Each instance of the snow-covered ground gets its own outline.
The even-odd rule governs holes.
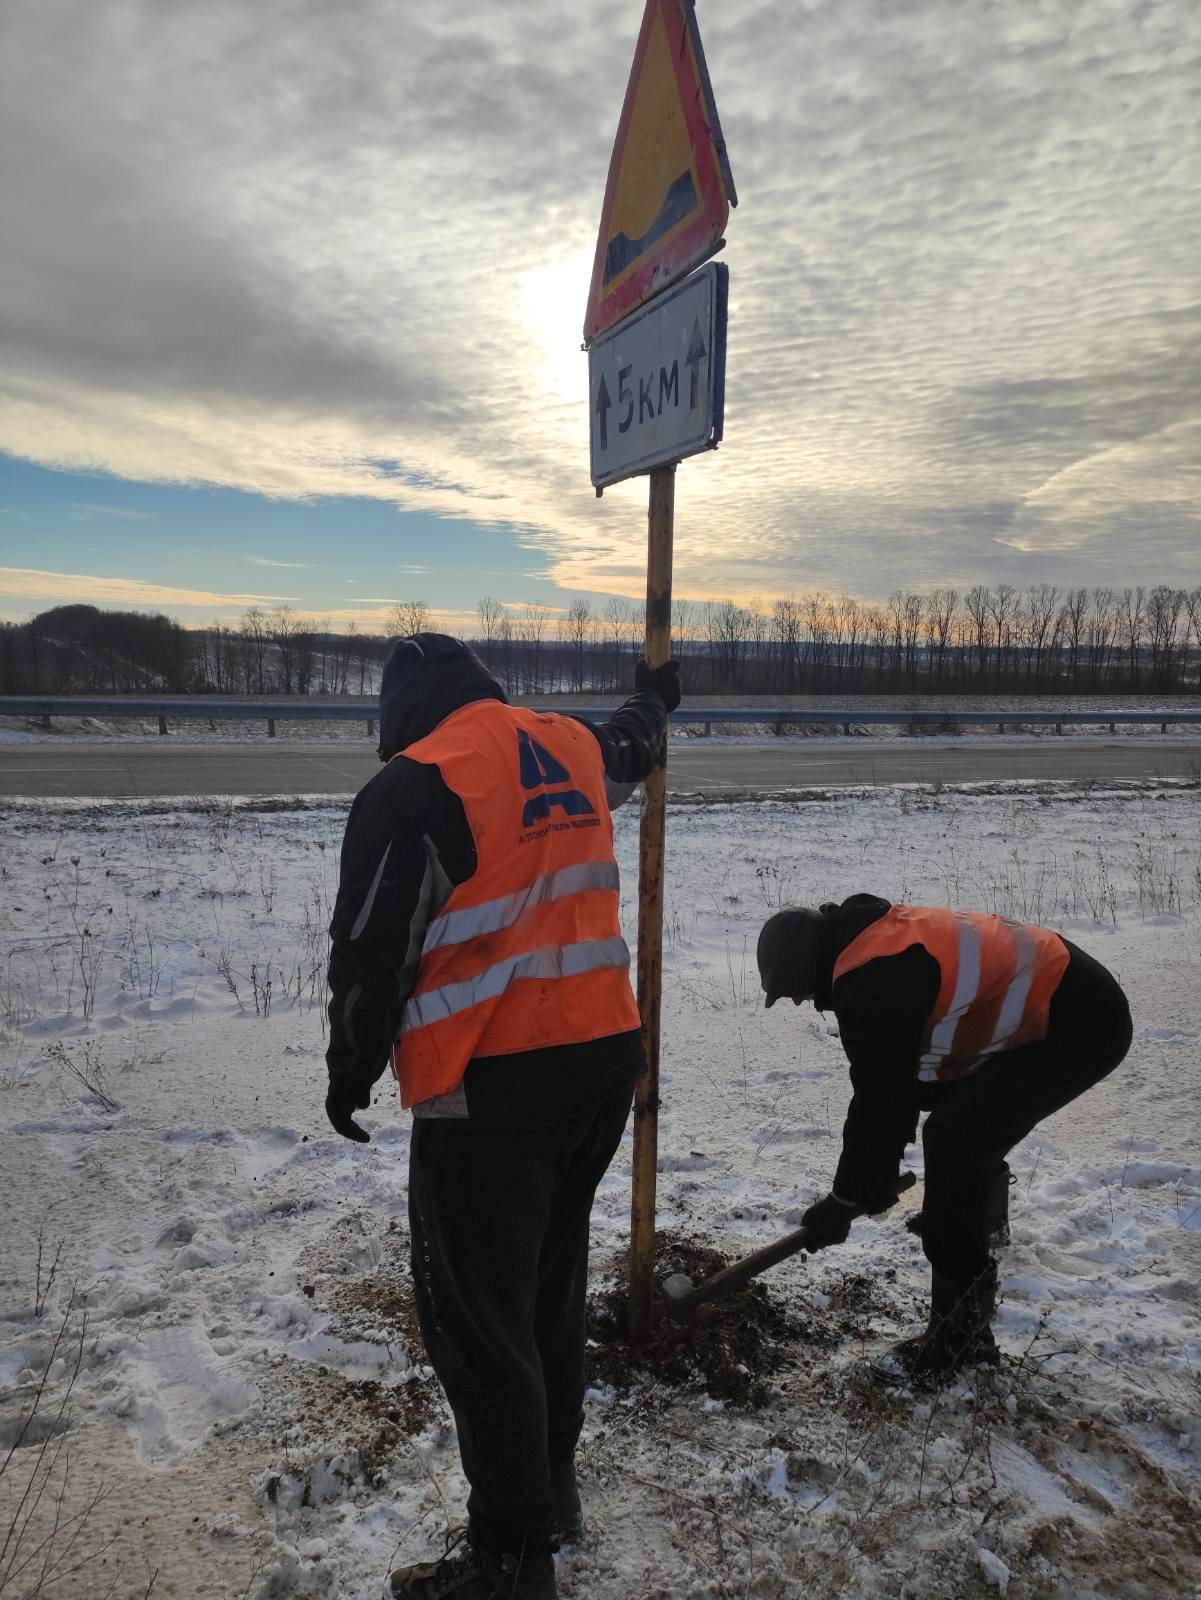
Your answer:
[[[996,1381],[920,1398],[879,1392],[865,1377],[866,1359],[922,1312],[927,1278],[905,1211],[857,1224],[845,1247],[774,1269],[754,1309],[773,1332],[757,1368],[717,1393],[683,1367],[636,1373],[598,1347],[580,1468],[590,1534],[558,1557],[561,1593],[591,1600],[661,1597],[1144,1597],[1201,1595],[1201,805],[1190,789],[1022,790],[1007,794],[897,789],[780,803],[680,807],[671,814],[659,1223],[669,1236],[740,1254],[786,1231],[832,1176],[848,1086],[838,1041],[812,1010],[762,1009],[752,953],[759,924],[777,907],[871,889],[897,898],[991,909],[1059,926],[1115,970],[1132,997],[1136,1043],[1118,1073],[1019,1146],[999,1337],[1009,1360]],[[436,1551],[465,1494],[447,1414],[414,1332],[406,1266],[405,1165],[409,1126],[382,1085],[365,1149],[337,1138],[323,1120],[323,968],[344,804],[278,811],[255,806],[15,808],[0,830],[0,1119],[4,1214],[0,1238],[0,1547],[31,1472],[43,1491],[15,1548],[83,1572],[34,1585],[12,1575],[14,1540],[0,1557],[0,1596],[88,1594],[377,1598],[389,1567]],[[594,1277],[598,1298],[613,1285],[628,1231],[629,1137],[595,1206]],[[637,817],[630,806],[618,816],[627,927],[633,930]],[[37,1398],[20,1450],[4,1457]]]

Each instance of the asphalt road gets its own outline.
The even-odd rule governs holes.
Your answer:
[[[984,743],[924,740],[817,742],[787,740],[774,745],[674,743],[670,757],[669,788],[677,792],[742,794],[810,786],[827,787],[905,782],[944,783],[1033,779],[1183,778],[1201,771],[1201,741],[1127,737],[1102,740],[1048,737],[1037,741],[998,738]],[[69,744],[9,746],[0,750],[0,801],[7,798],[79,796],[97,798],[231,795],[352,794],[380,768],[372,752],[334,746],[256,746],[116,745],[72,740]]]

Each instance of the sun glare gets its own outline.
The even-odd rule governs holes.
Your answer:
[[[586,362],[581,350],[583,322],[592,262],[591,251],[582,251],[555,259],[524,274],[521,284],[522,308],[536,363],[534,386],[543,399],[568,408],[585,403],[587,391]]]

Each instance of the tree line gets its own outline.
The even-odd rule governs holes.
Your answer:
[[[691,692],[736,694],[987,693],[1176,693],[1197,690],[1201,653],[1201,587],[1072,588],[1002,585],[895,592],[882,604],[821,592],[767,602],[677,600],[672,609],[673,652],[685,663]],[[341,632],[286,605],[248,608],[237,622],[190,630],[165,615],[65,606],[0,628],[0,679],[5,693],[210,693],[232,695],[373,695],[393,639],[439,626],[430,605],[419,600],[393,605],[376,632],[351,623]],[[580,597],[562,611],[534,604],[516,607],[485,596],[465,634],[511,694],[620,693],[629,688],[643,636],[643,607],[618,597],[599,607]]]
[[[813,693],[903,692],[908,693],[1175,693],[1196,687],[1201,649],[1201,587],[1061,588],[1045,583],[1023,589],[1004,583],[961,590],[945,586],[926,593],[898,589],[882,604],[865,603],[851,596],[815,594],[744,607],[727,600],[705,603],[678,632],[684,646],[692,633],[704,646],[703,679],[714,691]]]

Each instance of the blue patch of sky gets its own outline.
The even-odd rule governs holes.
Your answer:
[[[273,500],[235,490],[136,483],[100,474],[59,472],[0,455],[0,565],[110,577],[237,594],[287,595],[305,609],[335,610],[358,605],[367,597],[426,600],[434,608],[469,609],[486,593],[507,601],[533,599],[552,605],[563,603],[562,594],[546,575],[551,557],[536,547],[527,529],[489,526],[400,510],[373,499],[343,498],[298,502]]]

